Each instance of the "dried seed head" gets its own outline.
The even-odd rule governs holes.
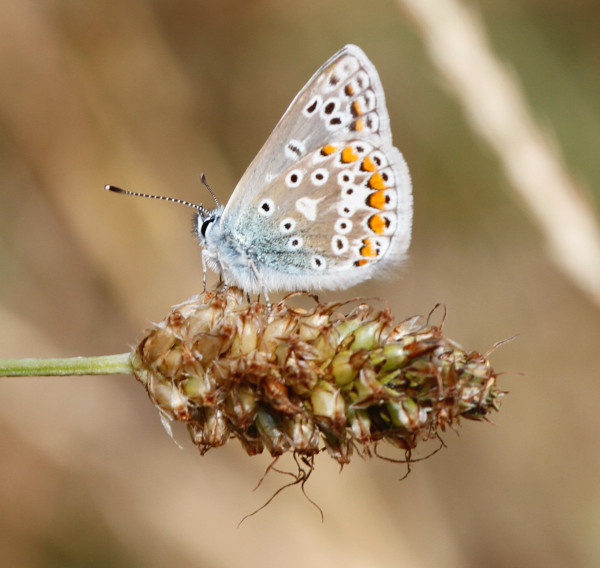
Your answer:
[[[363,301],[353,308],[339,303],[317,304],[311,309],[292,307],[287,299],[268,310],[264,304],[245,301],[243,292],[233,287],[219,292],[204,292],[174,307],[165,320],[150,329],[131,356],[137,379],[146,387],[152,401],[168,419],[186,422],[192,439],[202,453],[226,443],[232,435],[238,438],[250,456],[267,449],[274,457],[290,450],[300,456],[312,456],[324,448],[341,464],[349,462],[354,449],[369,457],[382,439],[410,452],[419,441],[438,436],[438,431],[457,424],[460,418],[480,419],[498,407],[502,392],[496,388],[496,376],[488,361],[478,352],[467,353],[441,333],[441,327],[430,325],[415,317],[394,325],[388,308],[378,309]]]

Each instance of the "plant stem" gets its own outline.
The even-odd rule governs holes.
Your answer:
[[[130,361],[130,352],[121,354],[91,357],[51,358],[0,359],[0,376],[60,376],[83,375],[114,374],[132,374],[133,370]]]

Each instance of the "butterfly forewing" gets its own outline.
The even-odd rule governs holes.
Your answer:
[[[381,84],[375,68],[361,49],[349,44],[333,56],[319,69],[297,95],[262,148],[239,181],[226,207],[225,216],[233,209],[242,208],[259,193],[266,192],[273,181],[306,154],[333,141],[360,136],[380,136],[391,141],[388,116]]]

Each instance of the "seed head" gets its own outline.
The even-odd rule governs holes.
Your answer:
[[[440,431],[458,424],[460,418],[481,419],[498,407],[503,392],[496,388],[496,375],[485,357],[476,352],[469,353],[442,335],[441,328],[414,316],[395,325],[388,307],[378,308],[367,302],[317,304],[308,309],[293,307],[289,298],[269,308],[263,303],[246,301],[243,293],[235,287],[223,291],[205,292],[173,307],[171,313],[148,331],[131,356],[135,374],[165,418],[186,423],[192,439],[202,453],[226,443],[231,437],[238,438],[250,456],[268,450],[273,457],[289,451],[308,458],[324,449],[341,464],[349,463],[354,450],[367,457],[375,453],[377,444],[384,440],[410,453],[419,441],[438,436]]]

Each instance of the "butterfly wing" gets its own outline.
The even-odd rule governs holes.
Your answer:
[[[225,209],[221,221],[224,231],[243,246],[251,250],[264,286],[268,289],[297,287],[308,288],[346,287],[372,276],[391,261],[401,259],[409,246],[412,215],[411,185],[407,167],[401,153],[393,146],[383,90],[376,69],[359,47],[348,45],[333,56],[318,70],[296,97],[261,150],[242,177]]]

